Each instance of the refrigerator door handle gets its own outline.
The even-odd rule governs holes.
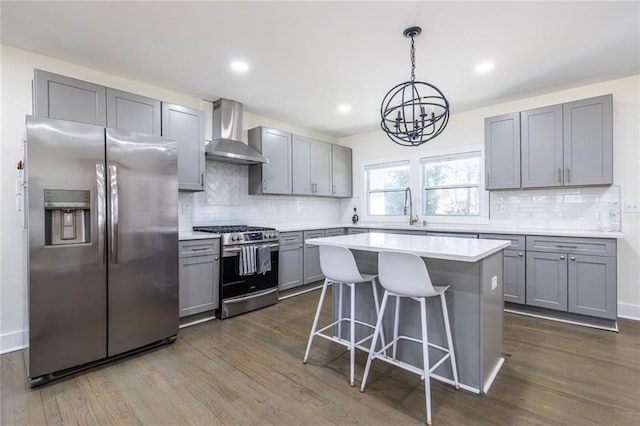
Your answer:
[[[96,202],[97,204],[97,228],[98,234],[97,238],[98,242],[98,263],[104,265],[105,263],[105,252],[106,254],[105,245],[106,204],[105,183],[105,171],[104,164],[96,164],[96,176],[97,198]]]
[[[115,265],[118,264],[118,224],[119,220],[118,215],[118,188],[117,169],[115,165],[110,165],[109,167],[110,203],[110,227],[111,249],[111,264]]]

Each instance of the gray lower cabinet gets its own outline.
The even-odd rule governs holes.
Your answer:
[[[106,87],[60,75],[36,69],[34,74],[33,97],[33,112],[35,116],[46,117],[104,126],[106,125]]]
[[[303,232],[287,232],[285,233],[280,233],[279,262],[279,289],[282,291],[302,285],[304,281],[303,268]]]
[[[616,319],[617,312],[616,242],[612,239],[597,239],[527,236],[526,295],[527,304],[535,306],[608,319]]]
[[[145,133],[160,136],[161,134],[161,102],[158,100],[110,88],[107,88],[106,96],[107,108],[107,127],[115,128],[128,131]]]
[[[368,233],[369,231],[369,229],[363,228],[348,228],[347,233],[348,234],[355,234]]]
[[[337,145],[331,145],[332,163],[332,195],[335,197],[352,197],[352,150],[349,148]]]
[[[345,235],[345,229],[343,228],[331,228],[325,230],[325,236],[328,237]]]
[[[324,279],[324,276],[321,269],[319,255],[319,246],[304,243],[304,284],[310,283]],[[311,238],[318,238],[325,237],[325,229],[320,230],[304,231],[303,234],[304,241]]]
[[[184,317],[217,309],[219,304],[220,270],[220,239],[202,239],[202,240],[179,241],[179,316]]]
[[[307,195],[328,196],[332,196],[331,163],[332,159],[331,152],[331,144],[298,135],[292,135],[292,171],[293,175],[292,192],[295,195]]]
[[[520,154],[520,113],[517,112],[500,116],[485,118],[485,165],[486,177],[485,186],[487,190],[500,189],[518,189],[521,185]]]
[[[506,240],[511,242],[511,245],[503,251],[503,299],[507,302],[522,304],[526,304],[526,258],[525,254],[526,246],[526,240],[524,235],[496,234],[479,234],[480,239]]]
[[[205,145],[204,136],[204,111],[178,105],[162,102],[162,135],[177,140],[178,162],[178,189],[185,191],[204,191],[205,158],[204,149]]]
[[[292,134],[274,129],[263,127],[256,127],[248,131],[248,142],[249,146],[255,149],[268,159],[269,163],[258,164],[249,166],[249,194],[292,194]]]

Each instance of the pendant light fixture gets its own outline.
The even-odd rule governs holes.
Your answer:
[[[418,146],[438,136],[447,125],[449,117],[449,103],[442,92],[436,86],[425,82],[415,81],[415,54],[414,37],[418,36],[422,31],[420,27],[410,27],[403,31],[404,36],[411,39],[411,48],[410,52],[411,64],[411,79],[395,86],[385,96],[381,105],[381,127],[391,140],[400,145],[407,146]]]

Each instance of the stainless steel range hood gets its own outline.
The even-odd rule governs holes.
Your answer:
[[[260,153],[241,141],[242,129],[242,104],[238,102],[226,99],[219,99],[213,103],[213,140],[206,145],[205,151],[207,159],[240,164],[251,164],[268,163],[268,159],[261,155]]]

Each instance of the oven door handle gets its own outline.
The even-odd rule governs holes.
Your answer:
[[[250,295],[242,297],[229,299],[225,299],[224,298],[223,303],[228,304],[239,303],[247,300],[277,292],[280,288],[276,287],[266,291],[258,293],[254,293]]]
[[[224,248],[223,251],[229,253],[239,253],[241,250],[241,248]],[[278,248],[280,244],[276,243],[270,245],[270,248]]]

